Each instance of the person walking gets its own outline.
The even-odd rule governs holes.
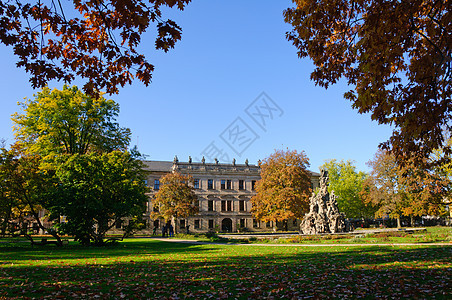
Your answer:
[[[174,232],[172,224],[169,224],[169,237],[173,237],[174,236]]]
[[[167,232],[167,228],[166,225],[163,225],[162,228],[162,237],[166,237],[165,236]]]
[[[157,233],[156,234],[158,227],[156,226],[154,226],[152,236],[155,236]]]

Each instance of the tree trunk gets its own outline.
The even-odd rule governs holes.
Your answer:
[[[415,227],[414,217],[412,214],[410,217],[410,225],[411,227]]]
[[[401,222],[400,217],[397,217],[397,228],[401,228]]]

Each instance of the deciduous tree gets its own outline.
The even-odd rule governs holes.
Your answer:
[[[1,198],[0,202],[3,221],[3,233],[9,228],[11,233],[15,233],[16,230],[10,226],[13,223],[18,224],[20,232],[31,238],[27,235],[29,228],[22,227],[32,221],[36,222],[38,226],[42,231],[47,232],[57,239],[58,244],[62,245],[59,235],[55,228],[47,222],[47,216],[43,216],[42,212],[44,208],[50,207],[53,199],[51,195],[56,185],[54,178],[48,170],[44,170],[40,168],[41,160],[40,156],[23,152],[19,143],[13,144],[10,150],[2,149],[0,156],[0,178]]]
[[[362,1],[336,0],[293,0],[295,7],[287,9],[284,13],[286,22],[292,25],[292,31],[287,33],[287,38],[298,50],[299,57],[310,57],[316,66],[310,77],[317,84],[326,88],[344,78],[350,86],[356,88],[345,93],[345,98],[351,101],[359,113],[370,113],[372,119],[382,124],[391,124],[396,126],[392,136],[384,146],[393,150],[399,160],[409,156],[417,158],[419,164],[435,149],[445,145],[441,127],[446,126],[450,131],[452,104],[451,100],[452,88],[452,21],[451,1],[445,0],[429,0],[389,1],[380,0]]]
[[[345,162],[342,160],[339,162],[334,159],[331,160],[327,161],[319,168],[328,170],[329,180],[328,192],[329,190],[330,194],[333,190],[337,197],[338,207],[340,212],[344,212],[348,218],[356,218],[373,217],[375,213],[376,209],[371,203],[364,201],[361,193],[360,193],[363,187],[363,183],[367,176],[367,174],[361,171],[357,171],[356,168],[350,160]]]
[[[160,180],[161,185],[159,190],[155,195],[152,201],[154,207],[158,208],[158,212],[153,214],[153,218],[163,217],[167,222],[173,219],[177,220],[177,218],[184,218],[196,214],[199,210],[197,203],[197,197],[192,186],[192,177],[188,175],[183,175],[177,172],[164,175]]]
[[[63,90],[50,90],[47,86],[35,95],[35,99],[21,103],[22,112],[13,114],[14,129],[16,138],[25,147],[27,152],[51,158],[63,154],[85,154],[89,152],[110,152],[114,150],[126,150],[130,140],[130,130],[126,128],[121,128],[116,121],[119,111],[119,105],[112,100],[108,100],[102,97],[93,98],[84,94],[76,87],[63,86]]]
[[[309,165],[309,160],[304,151],[299,152],[287,150],[288,151],[278,150],[267,158],[260,164],[261,170],[261,178],[256,184],[256,195],[251,198],[252,207],[251,211],[256,218],[263,221],[275,221],[284,222],[287,230],[287,219],[302,218],[308,209],[311,192],[311,174],[308,169]]]
[[[99,91],[105,89],[107,93],[118,93],[118,87],[131,83],[135,77],[146,85],[150,83],[154,67],[139,50],[142,35],[155,23],[157,30],[155,48],[167,52],[181,38],[182,30],[172,19],[163,20],[162,8],[173,7],[183,10],[190,0],[155,0],[141,1],[123,0],[119,1],[75,0],[66,2],[58,1],[2,1],[0,3],[0,42],[14,49],[14,53],[18,58],[17,67],[23,67],[30,75],[30,82],[34,88],[44,87],[50,80],[62,80],[69,83],[77,77],[81,77],[87,80],[83,88],[86,93],[92,96],[98,95]]]
[[[438,215],[443,210],[443,197],[448,191],[450,184],[445,178],[439,176],[432,171],[424,168],[425,164],[419,165],[413,160],[408,161],[402,165],[398,164],[396,160],[392,154],[381,149],[376,155],[374,160],[368,163],[372,170],[365,182],[365,187],[363,195],[367,200],[372,202],[379,207],[376,214],[379,216],[387,215],[398,219],[398,226],[400,226],[400,216],[416,216],[428,214]]]
[[[114,152],[98,154],[94,153],[68,155],[59,157],[59,164],[56,170],[56,174],[59,184],[53,195],[52,205],[48,208],[53,219],[57,219],[61,215],[66,216],[67,222],[60,225],[60,231],[73,235],[82,243],[87,244],[91,241],[98,245],[103,245],[106,232],[125,219],[142,219],[148,198],[145,194],[147,190],[144,180],[145,179],[141,162],[132,158],[128,152],[112,151]]]

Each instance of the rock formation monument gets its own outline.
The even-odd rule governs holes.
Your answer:
[[[313,194],[310,199],[310,208],[309,213],[306,214],[300,225],[300,229],[302,233],[307,234],[332,233],[343,232],[346,230],[344,213],[339,213],[336,198],[333,191],[330,195],[328,191],[328,172],[322,169],[320,179],[320,188],[317,194]]]

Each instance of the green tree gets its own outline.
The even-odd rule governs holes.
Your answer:
[[[287,150],[288,151],[278,150],[267,158],[260,164],[261,170],[261,178],[255,185],[256,195],[251,198],[252,207],[251,211],[256,219],[264,221],[275,221],[283,222],[287,231],[287,222],[289,219],[302,218],[308,209],[311,192],[311,174],[308,170],[309,164],[309,160],[304,151],[300,152]]]
[[[398,159],[405,159],[410,152],[421,163],[434,149],[441,148],[445,142],[442,132],[442,125],[451,130],[452,63],[452,29],[450,0],[438,0],[387,1],[381,0],[357,1],[339,0],[293,0],[295,6],[284,11],[285,21],[293,27],[286,37],[297,48],[299,57],[310,57],[316,67],[310,77],[317,84],[326,88],[343,78],[355,89],[345,93],[345,98],[351,101],[359,113],[370,113],[372,119],[382,124],[392,124],[395,128],[392,136],[385,146],[393,150]]]
[[[93,242],[98,245],[104,242],[105,233],[123,218],[130,218],[136,221],[128,222],[132,225],[140,221],[146,200],[144,182],[140,162],[126,151],[130,138],[130,130],[120,127],[115,120],[119,112],[119,107],[113,100],[107,100],[102,97],[94,98],[85,95],[76,87],[69,88],[65,86],[62,91],[45,88],[36,95],[35,99],[22,104],[23,111],[14,115],[16,138],[24,150],[22,156],[36,158],[36,174],[42,174],[45,179],[41,186],[30,185],[30,196],[27,201],[32,205],[41,205],[49,214],[50,220],[58,224],[60,216],[66,216],[67,222],[57,228],[63,232],[72,234],[83,243]],[[42,191],[48,193],[47,197],[41,197]],[[130,225],[125,232],[129,233]],[[47,199],[42,205],[42,199]]]
[[[114,150],[125,150],[130,142],[130,130],[126,128],[121,128],[115,120],[119,112],[119,105],[112,100],[107,100],[101,97],[95,99],[84,94],[76,87],[63,86],[63,90],[44,88],[35,95],[35,99],[21,103],[23,113],[15,113],[12,119],[15,124],[14,129],[16,138],[26,149],[28,153],[38,154],[46,158],[52,158],[62,154],[85,154],[89,152],[110,152]]]
[[[48,216],[42,216],[43,209],[50,206],[52,199],[51,195],[56,184],[55,179],[48,171],[40,168],[41,160],[40,156],[31,154],[24,153],[18,143],[12,145],[11,150],[2,149],[0,156],[0,165],[1,197],[0,202],[3,222],[2,227],[3,234],[7,231],[9,225],[13,223],[19,224],[19,229],[21,234],[25,234],[28,238],[33,239],[27,235],[28,229],[22,225],[27,225],[31,221],[29,217],[37,223],[39,228],[55,237],[60,245],[62,244],[60,237],[54,227],[46,222]],[[14,233],[18,230],[12,229],[9,233]]]
[[[329,178],[329,183],[328,190],[331,194],[333,190],[337,198],[338,206],[340,211],[345,213],[348,218],[356,218],[373,217],[377,209],[363,199],[361,192],[363,188],[363,183],[367,176],[364,172],[355,170],[357,169],[350,160],[344,162],[342,159],[339,163],[334,159],[331,160],[327,161],[319,168],[328,170]]]
[[[73,235],[85,245],[92,241],[97,245],[103,245],[106,232],[125,219],[142,219],[148,197],[145,194],[147,190],[144,179],[143,167],[141,162],[132,158],[128,152],[112,151],[114,152],[98,154],[94,153],[70,155],[59,157],[59,165],[56,170],[56,176],[60,184],[53,195],[52,206],[48,207],[51,217],[56,220],[61,215],[66,216],[67,222],[60,225],[60,229],[64,232]]]
[[[172,20],[162,18],[167,7],[183,10],[190,0],[164,0],[134,1],[130,0],[112,1],[107,0],[103,1],[92,0],[80,1],[22,1],[0,1],[0,42],[14,49],[14,53],[18,58],[17,67],[23,67],[30,75],[30,82],[34,88],[44,87],[50,81],[56,79],[69,83],[77,77],[86,79],[83,89],[88,95],[95,96],[104,88],[110,94],[118,92],[118,87],[128,84],[135,78],[148,85],[151,80],[154,67],[139,50],[142,34],[155,24],[157,31],[154,48],[167,52],[181,39],[182,29]]]
[[[173,219],[177,222],[177,218],[186,218],[197,213],[199,209],[196,195],[192,186],[192,177],[188,175],[183,175],[177,172],[164,175],[160,180],[161,183],[159,191],[155,195],[153,201],[152,199],[153,206],[158,208],[158,212],[153,214],[153,218],[163,218],[167,222]]]
[[[380,216],[387,215],[398,219],[398,225],[400,228],[400,216],[407,216],[411,217],[428,214],[437,215],[443,212],[443,204],[444,194],[447,194],[450,184],[448,180],[425,168],[425,164],[418,165],[416,160],[408,160],[402,165],[398,163],[394,156],[389,152],[381,150],[376,154],[375,158],[368,163],[372,170],[364,184],[365,185],[363,196],[379,208],[375,215]]]

